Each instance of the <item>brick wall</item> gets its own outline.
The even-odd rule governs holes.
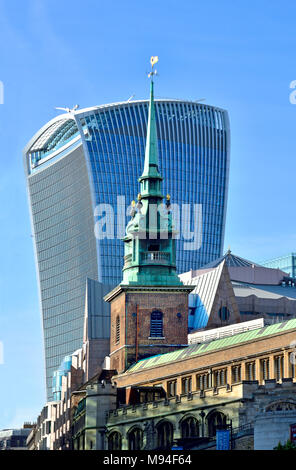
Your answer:
[[[177,291],[175,292],[122,292],[111,302],[111,334],[110,338],[111,368],[121,372],[138,359],[171,351],[183,345],[187,344],[188,322],[188,293]],[[150,339],[150,318],[153,310],[160,310],[163,314],[163,338]],[[116,327],[117,317],[119,317],[120,323],[120,340],[116,344]]]
[[[219,350],[194,356],[169,363],[165,363],[154,367],[120,375],[116,377],[117,387],[122,387],[134,385],[152,385],[161,383],[165,386],[167,381],[175,377],[180,381],[182,375],[191,374],[199,373],[211,369],[212,371],[225,365],[228,367],[228,382],[231,375],[231,366],[240,362],[242,365],[242,379],[245,379],[245,363],[252,360],[256,362],[257,379],[262,383],[262,378],[260,374],[260,359],[269,357],[272,364],[274,355],[285,350],[285,372],[284,377],[289,377],[288,369],[289,365],[288,353],[293,350],[289,346],[295,338],[295,330],[287,332],[279,333],[266,338],[261,338],[248,343],[244,343],[223,348],[223,351]],[[193,390],[195,389],[193,381]]]

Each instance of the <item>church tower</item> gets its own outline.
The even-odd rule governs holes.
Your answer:
[[[188,321],[188,294],[193,290],[194,286],[185,286],[178,277],[176,270],[175,232],[170,207],[170,196],[167,194],[165,204],[161,189],[163,179],[159,171],[158,160],[158,146],[154,100],[153,66],[158,61],[157,57],[151,57],[152,72],[148,75],[151,77],[149,111],[148,119],[144,171],[139,179],[140,185],[140,192],[137,198],[137,203],[132,201],[131,218],[126,228],[124,265],[122,283],[105,296],[105,300],[111,303],[110,359],[112,369],[116,369],[118,373],[122,373],[132,364],[145,357],[172,351],[187,345]]]

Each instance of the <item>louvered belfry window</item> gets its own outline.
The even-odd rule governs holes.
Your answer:
[[[162,312],[159,311],[155,311],[151,313],[150,333],[150,337],[163,337],[163,316]]]
[[[115,343],[118,344],[120,340],[120,318],[118,315],[116,318],[116,322],[115,339]]]

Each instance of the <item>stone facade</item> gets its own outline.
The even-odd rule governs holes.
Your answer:
[[[129,449],[129,433],[133,428],[137,427],[142,430],[143,438],[142,449],[149,450],[161,448],[159,441],[159,428],[163,423],[167,422],[172,425],[173,433],[171,444],[175,441],[182,438],[182,424],[188,418],[194,418],[197,423],[199,438],[212,437],[211,426],[212,419],[218,413],[226,418],[227,422],[233,421],[233,426],[238,427],[240,418],[239,411],[242,405],[243,393],[243,386],[240,384],[233,387],[222,387],[217,390],[210,389],[201,394],[197,392],[191,393],[186,396],[179,396],[150,403],[143,403],[133,406],[122,407],[110,412],[107,421],[106,448],[108,448],[108,440],[113,432],[118,432],[122,437],[122,449]]]
[[[182,396],[124,406],[116,407],[116,388],[110,384],[97,384],[87,388],[83,404],[74,418],[74,441],[75,449],[140,450],[170,449],[174,443],[193,449],[214,449],[216,428],[220,425],[231,425],[233,433],[232,449],[245,450],[254,448],[254,427],[255,429],[255,448],[266,448],[259,442],[265,431],[265,445],[269,422],[273,428],[273,435],[266,440],[274,447],[273,442],[281,435],[287,441],[289,428],[288,424],[295,421],[296,405],[296,383],[291,379],[282,379],[281,383],[268,379],[263,386],[256,381],[243,381],[237,384],[211,388],[200,392],[192,392]],[[280,412],[282,417],[277,430],[274,409],[284,405],[295,410]]]
[[[97,383],[93,383],[87,386],[83,398],[76,409],[73,422],[73,441],[75,450],[81,450],[86,449],[90,450],[95,449],[104,449],[106,413],[112,409],[116,409],[117,399],[117,389],[109,383],[102,381]]]
[[[250,449],[253,445],[254,439],[252,435],[243,431],[248,428],[255,429],[255,449],[273,448],[281,439],[285,441],[289,438],[289,425],[296,421],[296,383],[289,379],[283,379],[281,384],[273,380],[266,381],[264,385],[259,385],[257,381],[244,381],[238,384],[206,390],[202,393],[194,392],[187,395],[152,403],[145,403],[129,407],[123,407],[110,412],[107,421],[107,439],[106,448],[108,448],[108,437],[116,430],[122,437],[122,449],[129,449],[129,432],[136,426],[142,430],[143,436],[142,448],[149,450],[161,448],[159,440],[159,426],[166,421],[172,424],[173,432],[172,443],[184,438],[182,423],[189,418],[193,418],[197,421],[198,435],[192,448],[204,448],[203,438],[213,438],[217,414],[225,418],[224,424],[232,423],[235,443],[233,447],[237,449]],[[270,412],[269,408],[280,407],[282,403],[289,404],[290,409],[294,407],[294,411],[284,411],[279,419],[279,428],[276,427],[277,419],[275,414],[280,412]],[[273,435],[267,438],[270,445],[266,446],[266,435],[269,423],[273,428]],[[259,439],[263,436],[263,445]],[[258,413],[265,413],[258,416]]]
[[[293,401],[288,401],[290,407],[294,406],[294,409],[283,411],[264,412],[257,416],[256,415],[254,430],[254,450],[273,450],[279,443],[284,444],[290,439],[290,425],[296,423],[296,406],[295,399],[293,396]],[[277,407],[281,408],[281,403],[279,402]]]

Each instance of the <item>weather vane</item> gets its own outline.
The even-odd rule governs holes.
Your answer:
[[[151,66],[152,67],[151,71],[148,75],[148,77],[152,79],[154,75],[157,75],[157,70],[153,70],[154,65],[158,62],[158,56],[152,56],[150,60]]]

